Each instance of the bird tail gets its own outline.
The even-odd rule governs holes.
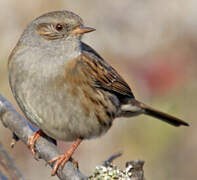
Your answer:
[[[189,124],[180,119],[166,113],[159,111],[148,106],[143,103],[140,102],[134,99],[131,99],[128,104],[124,105],[122,105],[121,110],[121,116],[131,117],[132,116],[143,114],[148,115],[161,120],[174,126],[178,126],[177,127],[182,125],[185,126],[189,126]]]

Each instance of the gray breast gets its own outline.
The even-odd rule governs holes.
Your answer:
[[[57,82],[57,78],[59,78],[63,75],[65,60],[62,56],[57,59],[49,53],[44,54],[39,56],[39,53],[30,53],[25,49],[16,55],[15,55],[9,66],[9,76],[11,88],[14,95],[20,107],[27,118],[35,125],[39,128],[43,130],[46,134],[56,139],[70,141],[74,140],[80,137],[85,138],[89,138],[98,136],[107,131],[110,126],[104,126],[99,123],[98,120],[93,111],[90,112],[89,116],[86,116],[83,109],[82,110],[80,106],[80,102],[78,98],[74,98],[67,90],[67,83],[65,82],[63,86],[59,87]],[[31,59],[36,59],[38,60],[31,64]],[[54,61],[58,63],[50,63],[50,61]],[[26,52],[28,52],[28,60],[27,57]]]

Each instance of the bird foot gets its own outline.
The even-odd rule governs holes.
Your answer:
[[[78,165],[77,161],[76,161],[71,157],[72,155],[79,145],[81,143],[82,139],[80,139],[80,138],[76,140],[72,146],[66,153],[55,158],[54,158],[47,163],[50,164],[50,165],[55,162],[51,175],[53,176],[57,174],[57,170],[60,168],[62,169],[67,161],[71,160],[75,166],[76,167],[78,167]]]
[[[56,175],[58,169],[61,168],[62,169],[67,161],[70,159],[70,155],[66,153],[64,154],[59,156],[49,161],[48,164],[51,164],[55,162],[55,166],[54,164],[53,169],[51,175],[52,176]]]
[[[27,144],[33,154],[34,157],[37,161],[38,159],[36,156],[35,145],[37,140],[40,136],[44,136],[42,135],[44,134],[42,130],[39,130],[35,132],[34,131],[33,135],[28,138]]]

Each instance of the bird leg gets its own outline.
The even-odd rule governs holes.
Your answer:
[[[44,132],[41,130],[39,130],[35,132],[34,131],[33,135],[28,138],[27,144],[30,149],[32,152],[35,159],[37,159],[36,156],[35,145],[37,140],[40,136],[44,136]]]
[[[53,170],[51,175],[53,176],[56,175],[57,171],[59,167],[63,168],[65,164],[71,157],[74,152],[82,141],[81,137],[80,139],[79,137],[74,143],[70,149],[64,154],[57,157],[49,161],[48,164],[52,164],[54,161],[55,163],[53,167]]]

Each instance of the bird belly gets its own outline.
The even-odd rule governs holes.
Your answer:
[[[81,106],[81,103],[78,97],[75,97],[67,92],[66,88],[62,89],[61,93],[59,88],[57,94],[56,91],[49,91],[49,90],[38,93],[41,89],[35,88],[30,91],[25,91],[23,87],[18,93],[16,98],[24,113],[29,120],[40,129],[44,131],[47,135],[53,138],[58,140],[69,141],[73,141],[79,138],[89,139],[95,137],[99,136],[107,131],[110,127],[112,123],[113,118],[105,119],[109,123],[102,123],[97,119],[99,118],[95,113],[94,109],[89,108],[89,113],[87,114]],[[40,94],[41,96],[37,95]]]
[[[21,109],[30,122],[43,131],[49,136],[57,140],[72,141],[78,138],[84,138],[86,139],[99,136],[107,131],[111,126],[119,105],[116,96],[108,98],[108,96],[113,96],[106,93],[95,92],[95,90],[90,87],[86,87],[82,80],[80,83],[80,76],[78,76],[79,82],[78,84],[68,84],[69,80],[64,77],[65,70],[64,68],[65,64],[64,59],[58,59],[55,64],[50,63],[42,65],[32,64],[24,58],[20,56],[19,62],[13,61],[10,65],[11,71],[9,72],[10,76],[10,84],[14,95]],[[113,104],[112,101],[116,102],[117,106]],[[38,60],[43,61],[42,56]],[[89,99],[87,95],[94,98]],[[15,71],[16,69],[20,69],[20,71]],[[54,71],[55,69],[59,71]]]
[[[79,102],[75,102],[72,100],[68,100],[68,104],[63,106],[64,107],[62,110],[62,106],[57,105],[55,109],[52,108],[49,114],[53,118],[47,119],[48,118],[43,118],[43,122],[40,127],[41,127],[46,134],[56,139],[67,141],[72,141],[77,139],[78,138],[88,139],[99,136],[108,130],[110,126],[104,125],[99,123],[99,122],[93,111],[87,116],[81,108],[81,106]],[[47,126],[44,125],[47,123]]]

